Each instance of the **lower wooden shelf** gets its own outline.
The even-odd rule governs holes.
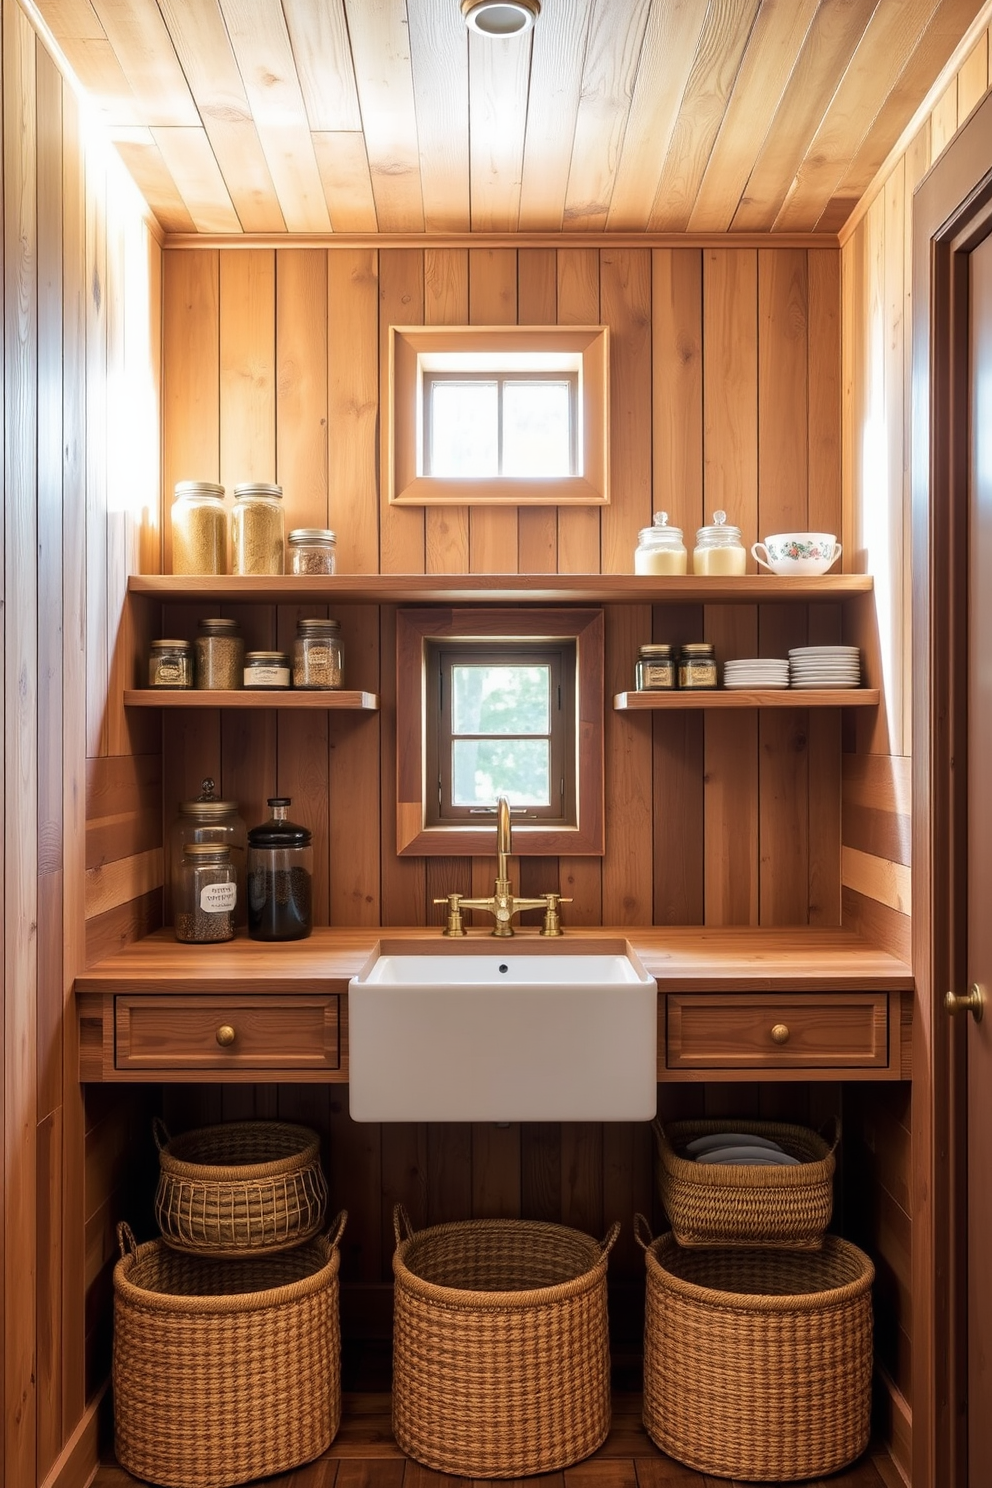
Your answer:
[[[732,708],[785,708],[877,706],[880,700],[879,690],[866,688],[846,689],[811,689],[793,688],[771,689],[717,689],[695,691],[629,691],[613,695],[614,710],[703,709]]]
[[[152,707],[172,709],[206,708],[351,710],[375,711],[379,709],[379,698],[377,694],[362,691],[285,689],[216,691],[184,688],[176,690],[162,688],[124,690],[124,705],[130,707]]]

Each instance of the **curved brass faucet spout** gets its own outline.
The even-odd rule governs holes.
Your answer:
[[[499,795],[497,802],[497,855],[498,859],[497,878],[504,881],[508,880],[508,859],[512,855],[511,836],[511,816],[509,803],[506,795]]]

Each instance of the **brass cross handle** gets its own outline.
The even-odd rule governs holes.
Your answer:
[[[944,1003],[946,1010],[953,1015],[960,1011],[971,1012],[976,1023],[980,1023],[983,1017],[985,998],[984,992],[977,983],[973,983],[967,995],[962,995],[949,991],[945,994]]]

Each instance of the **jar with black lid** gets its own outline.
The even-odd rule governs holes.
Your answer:
[[[148,682],[151,688],[186,689],[193,686],[193,659],[191,642],[183,639],[165,638],[152,641],[149,649]]]
[[[229,849],[220,843],[192,842],[184,845],[181,869],[175,893],[174,932],[177,940],[188,943],[202,944],[231,940],[235,934],[234,916],[237,900],[236,876]]]
[[[710,643],[684,643],[680,649],[678,669],[678,687],[682,690],[698,690],[717,688],[717,668],[714,653],[714,646]]]
[[[290,664],[288,654],[276,651],[252,651],[245,654],[244,674],[244,689],[271,690],[286,690],[290,685]]]
[[[300,619],[297,623],[297,634],[294,642],[292,683],[294,688],[316,690],[341,689],[343,673],[343,646],[338,621],[326,619]]]
[[[312,930],[312,834],[308,829],[287,819],[291,798],[274,797],[267,800],[273,814],[268,821],[251,829],[248,834],[248,925],[250,937],[262,941],[287,941],[308,937]]]
[[[243,686],[244,660],[244,644],[240,627],[236,620],[217,617],[209,617],[200,620],[194,648],[194,660],[195,688],[202,690],[240,690]]]
[[[670,690],[677,687],[675,649],[670,643],[651,643],[640,646],[636,669],[636,689],[640,691],[661,690]]]

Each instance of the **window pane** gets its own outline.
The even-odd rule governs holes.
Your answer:
[[[452,803],[457,806],[495,805],[498,794],[505,794],[511,805],[549,805],[550,758],[548,741],[543,739],[500,738],[484,740],[456,740],[452,742]]]
[[[543,665],[534,666],[462,665],[452,666],[452,734],[548,734],[550,727],[550,667]]]
[[[503,475],[508,476],[563,476],[571,474],[570,385],[567,381],[506,381],[504,386],[503,429]]]
[[[473,381],[466,382],[445,381],[432,384],[430,403],[430,474],[441,477],[472,477],[498,475],[498,388],[496,382]]]

